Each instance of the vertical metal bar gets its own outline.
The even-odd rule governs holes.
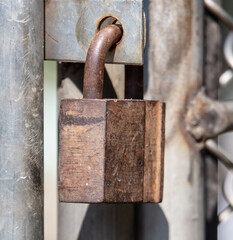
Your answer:
[[[218,91],[219,77],[221,73],[222,66],[221,65],[222,58],[221,53],[221,30],[219,25],[208,11],[205,11],[204,26],[204,82],[206,95],[214,99],[216,99],[218,95]],[[217,240],[217,226],[218,222],[217,211],[217,203],[218,181],[218,172],[217,159],[207,151],[204,155],[204,164],[205,196],[205,224],[206,228],[205,233],[205,240]],[[215,2],[219,3],[222,1],[218,0]]]
[[[148,23],[148,30],[149,34],[148,39],[148,80],[145,85],[145,99],[159,99],[167,102],[166,122],[165,174],[164,189],[164,196],[162,204],[156,205],[143,205],[141,211],[141,222],[142,226],[139,239],[147,240],[152,239],[186,240],[204,240],[204,207],[203,184],[203,175],[202,168],[203,160],[197,148],[195,148],[195,142],[191,139],[186,131],[184,118],[187,106],[195,93],[202,86],[203,46],[203,13],[202,15],[203,3],[201,0],[179,0],[175,1],[163,0],[156,0],[150,1],[146,0],[144,4],[147,9]]]
[[[1,87],[0,96],[0,239],[43,239],[43,66],[44,52],[43,48],[44,40],[44,0],[0,0],[0,65],[1,63],[0,74]]]

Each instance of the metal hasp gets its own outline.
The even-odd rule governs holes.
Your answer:
[[[95,37],[91,44],[88,53],[84,76],[84,99],[63,99],[61,102],[59,123],[59,198],[61,202],[92,203],[119,203],[150,202],[157,203],[162,201],[163,189],[164,149],[165,129],[165,103],[153,100],[149,101],[145,100],[123,99],[102,99],[103,78],[104,64],[104,58],[109,48],[120,40],[122,32],[121,28],[115,25],[110,25],[101,30]]]
[[[217,137],[219,134],[227,132],[233,130],[233,101],[218,101],[210,98],[206,96],[202,88],[196,95],[190,103],[187,109],[186,118],[186,130],[193,136],[195,140],[200,142],[208,139]]]
[[[121,43],[117,47],[117,51],[109,51],[106,58],[106,62],[111,63],[117,63],[143,65],[144,39],[144,29],[143,6],[143,0],[123,0],[119,1],[93,0],[88,0],[84,1],[80,0],[45,0],[45,59],[50,60],[55,60],[77,62],[85,62],[88,49],[93,38],[98,29],[105,19],[107,21],[113,17],[121,23],[124,28],[124,32]]]
[[[43,232],[43,122],[43,67],[44,53],[43,49],[44,45],[44,0],[2,0],[0,5],[0,65],[1,63],[0,74],[1,87],[0,96],[0,194],[0,239],[33,239],[40,240],[44,239]]]

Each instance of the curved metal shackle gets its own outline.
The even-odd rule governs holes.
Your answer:
[[[123,33],[122,29],[120,25],[113,24],[105,27],[97,33],[94,37],[88,50],[85,66],[84,77],[83,98],[96,99],[101,99],[103,94],[103,87],[104,69],[105,59],[108,52],[111,47],[121,39]]]

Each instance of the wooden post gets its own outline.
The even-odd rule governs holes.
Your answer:
[[[0,199],[0,239],[43,239],[43,67],[44,51],[43,47],[44,41],[44,22],[43,18],[44,6],[44,1],[40,0],[23,0],[19,1],[11,0],[2,0],[0,3],[0,62],[1,66],[0,71],[1,86],[0,97]]]
[[[147,240],[151,239],[176,240],[204,240],[204,208],[203,185],[203,173],[202,169],[203,161],[194,141],[187,133],[185,127],[185,115],[187,106],[195,93],[202,85],[203,48],[203,33],[202,29],[203,23],[203,3],[199,0],[179,0],[175,1],[163,0],[145,1],[146,12],[148,17],[147,22],[148,35],[147,68],[145,87],[145,98],[163,100],[167,103],[166,124],[165,167],[164,198],[162,204],[158,205],[142,205],[140,211],[140,227],[138,239]]]

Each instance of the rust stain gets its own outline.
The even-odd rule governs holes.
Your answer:
[[[185,141],[188,145],[191,148],[196,150],[197,148],[196,140],[195,142],[194,140],[187,131],[186,126],[187,125],[186,120],[186,116],[188,109],[188,107],[190,103],[193,99],[197,92],[199,91],[200,87],[198,87],[196,81],[191,88],[190,86],[190,88],[185,97],[184,101],[185,105],[184,108],[181,108],[179,116],[179,127],[182,133],[182,135]]]

